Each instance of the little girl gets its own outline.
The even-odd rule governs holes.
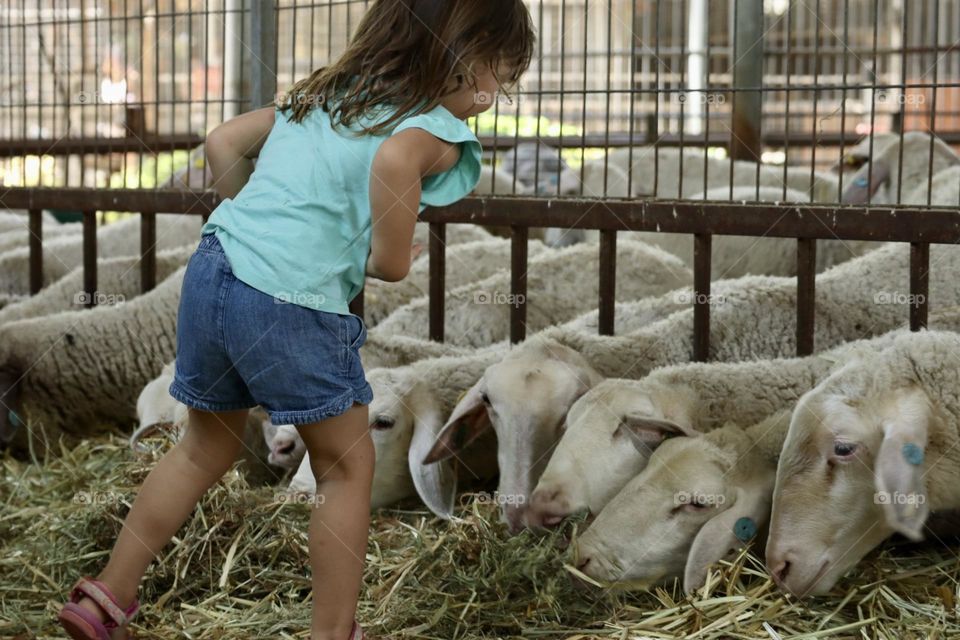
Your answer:
[[[467,195],[479,181],[481,146],[464,120],[488,109],[502,84],[514,84],[529,65],[534,38],[530,16],[522,0],[375,0],[341,59],[298,83],[280,106],[253,111],[219,126],[207,137],[206,150],[221,202],[202,229],[201,240],[185,271],[178,317],[175,378],[169,394],[190,408],[186,434],[159,462],[143,483],[103,572],[79,579],[59,617],[71,638],[94,640],[126,638],[127,624],[138,610],[137,587],[147,568],[184,523],[201,497],[232,465],[240,451],[249,408],[262,406],[275,424],[295,424],[305,443],[318,488],[308,531],[313,593],[311,640],[340,640],[364,637],[355,619],[367,541],[374,457],[366,406],[373,398],[357,352],[367,336],[365,324],[347,308],[368,276],[392,282],[404,279],[411,265],[414,224],[423,207],[448,205]]]

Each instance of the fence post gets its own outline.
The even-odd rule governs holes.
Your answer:
[[[763,39],[764,21],[763,0],[734,0],[733,9],[735,15],[734,28],[733,94],[731,157],[759,162],[761,155],[761,139],[762,95],[759,89],[763,81],[764,46]]]
[[[277,17],[275,0],[251,0],[251,89],[250,102],[252,111],[275,103],[277,88]]]

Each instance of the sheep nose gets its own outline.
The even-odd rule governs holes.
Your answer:
[[[770,567],[770,572],[776,584],[782,588],[790,570],[791,564],[788,560],[785,559],[778,562],[774,565]]]
[[[587,566],[591,563],[592,558],[588,557],[580,560],[577,566],[577,569],[582,572],[586,570]]]
[[[504,515],[510,534],[518,534],[525,526],[525,508],[520,506],[512,505],[504,506]]]
[[[274,452],[279,455],[287,455],[293,452],[295,447],[295,443],[292,440],[285,443],[279,444],[274,446]]]

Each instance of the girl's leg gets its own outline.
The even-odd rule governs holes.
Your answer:
[[[363,571],[363,561],[366,551],[370,512],[370,495],[374,465],[374,450],[368,424],[368,406],[356,404],[343,414],[317,423],[299,426],[298,430],[305,443],[311,467],[317,481],[317,493],[312,508],[308,534],[314,604],[312,613],[311,640],[343,640],[349,638],[356,612]]]
[[[241,450],[248,410],[214,413],[190,409],[188,426],[182,439],[164,455],[144,481],[127,516],[107,564],[97,578],[108,586],[123,607],[128,606],[136,596],[140,582],[149,564],[167,544],[192,512],[201,496],[229,470]],[[90,598],[84,598],[80,604],[104,620],[103,612]]]

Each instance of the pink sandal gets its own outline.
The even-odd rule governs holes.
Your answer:
[[[72,640],[110,640],[115,629],[126,625],[134,618],[140,607],[139,601],[135,598],[127,609],[123,610],[115,597],[106,585],[90,576],[84,576],[79,579],[71,591],[68,601],[60,611],[58,619]],[[102,622],[92,613],[78,604],[84,596],[90,597],[108,616],[108,620]]]
[[[352,628],[350,636],[350,640],[367,640],[367,637],[359,623],[355,620]]]

